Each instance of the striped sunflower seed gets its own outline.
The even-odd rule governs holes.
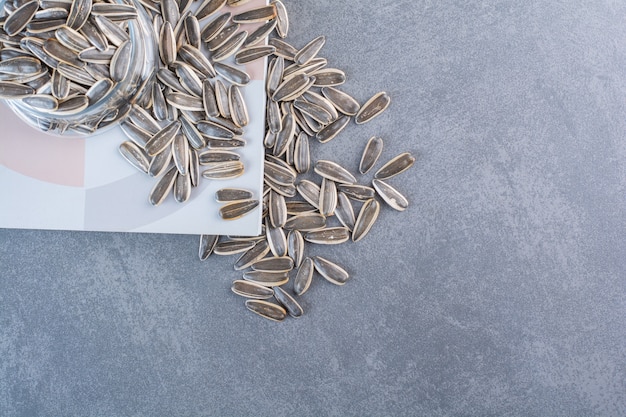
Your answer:
[[[199,257],[201,261],[205,260],[210,256],[214,249],[218,241],[219,237],[218,235],[201,235],[200,238],[199,253]]]
[[[313,258],[314,267],[316,271],[323,277],[330,282],[336,285],[344,285],[349,278],[348,272],[340,266],[326,259],[319,256]]]
[[[344,243],[350,239],[350,232],[347,228],[343,227],[329,227],[323,229],[311,231],[307,232],[304,236],[305,240],[312,243],[328,245],[334,245]]]
[[[307,257],[303,261],[298,270],[293,282],[293,289],[295,294],[300,296],[304,294],[309,288],[311,284],[314,270],[314,264],[312,258]]]
[[[289,257],[283,256],[285,257],[276,257],[264,258],[258,261],[251,265],[252,269],[256,271],[269,272],[290,272],[293,268],[293,260]]]
[[[384,180],[395,176],[407,170],[414,164],[415,160],[414,156],[407,152],[408,153],[403,153],[397,156],[388,162],[375,173],[374,178]]]
[[[282,285],[286,284],[289,280],[289,276],[287,272],[272,272],[256,271],[246,271],[243,275],[243,279],[249,281],[265,286],[269,287],[273,287]]]
[[[26,2],[10,14],[4,22],[3,27],[5,33],[10,36],[15,36],[25,28],[31,21],[39,8],[39,4],[37,0],[32,0],[34,1]]]
[[[251,191],[245,189],[231,188],[224,188],[217,191],[215,195],[217,202],[222,203],[243,200],[248,200],[252,199],[253,195]]]
[[[233,22],[238,23],[250,23],[265,22],[274,19],[276,16],[276,9],[273,4],[268,6],[264,6],[249,10],[232,16]]]
[[[304,65],[314,58],[321,49],[325,43],[325,36],[319,36],[311,41],[295,54],[294,59],[295,63],[299,65]]]
[[[339,192],[337,200],[337,206],[335,210],[335,215],[340,222],[342,224],[351,231],[354,229],[355,221],[355,214],[352,205],[347,196],[343,192]]]
[[[314,170],[317,174],[323,177],[334,181],[338,183],[345,184],[352,184],[356,183],[356,178],[348,171],[342,167],[338,164],[334,162],[326,160],[318,160],[315,165]]]
[[[361,160],[359,166],[359,171],[363,174],[367,173],[374,166],[381,154],[383,149],[383,140],[378,137],[374,136],[369,139],[363,152]]]
[[[218,242],[214,249],[214,253],[217,255],[231,255],[246,252],[255,246],[255,241],[250,241],[228,240]]]
[[[378,217],[380,209],[380,204],[374,199],[370,199],[365,202],[362,207],[356,220],[352,235],[352,240],[356,242],[362,239],[368,233]]]
[[[237,280],[232,283],[231,289],[235,294],[251,299],[267,299],[271,298],[274,294],[274,290],[271,288],[257,284],[253,282],[244,280]]]
[[[248,299],[245,304],[248,309],[254,313],[260,315],[260,316],[270,320],[279,322],[285,320],[287,313],[284,308],[276,304],[268,302],[263,300]]]
[[[253,242],[253,247],[249,249],[239,257],[234,266],[234,270],[241,270],[245,269],[249,267],[254,263],[261,259],[269,253],[270,249],[269,245],[266,240],[262,240],[257,242]]]
[[[303,310],[299,303],[290,295],[284,290],[280,287],[274,287],[274,296],[279,303],[286,309],[290,316],[297,318],[301,317],[303,314]]]
[[[355,122],[358,124],[362,124],[367,122],[371,120],[381,114],[389,105],[391,101],[390,96],[385,92],[380,92],[368,100],[361,108],[355,117]]]
[[[243,200],[229,203],[228,203],[221,208],[219,212],[222,219],[227,220],[236,220],[242,217],[251,212],[258,207],[260,201],[256,200]]]
[[[301,264],[304,257],[304,250],[305,244],[304,239],[301,233],[297,230],[293,230],[288,233],[287,239],[288,255],[293,259],[295,267],[299,267]]]
[[[381,180],[375,179],[372,182],[373,187],[381,198],[392,208],[398,211],[404,211],[408,206],[408,200],[398,191],[390,185]]]

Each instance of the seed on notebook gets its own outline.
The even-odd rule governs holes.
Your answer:
[[[176,167],[171,167],[164,176],[163,175],[155,185],[149,195],[149,200],[152,205],[157,206],[162,203],[172,188],[177,175]]]
[[[252,62],[258,59],[263,58],[275,52],[275,48],[271,46],[253,46],[245,49],[241,49],[235,56],[235,62],[240,65]]]
[[[241,176],[244,172],[244,164],[240,161],[229,161],[225,162],[219,162],[207,164],[205,165],[207,169],[202,172],[202,177],[209,179],[230,179],[235,178]]]
[[[133,142],[129,141],[126,141],[119,145],[119,151],[122,156],[133,166],[143,172],[147,174],[150,163],[148,156],[144,150],[139,147]]]
[[[385,92],[380,92],[371,98],[363,105],[358,113],[355,117],[355,122],[358,124],[362,124],[367,122],[371,120],[381,114],[389,105],[391,100],[389,95]]]
[[[188,200],[191,194],[191,189],[192,187],[190,177],[189,175],[183,175],[179,172],[176,177],[174,188],[174,195],[176,202],[183,203]]]
[[[230,20],[231,14],[229,11],[218,16],[209,23],[202,29],[201,34],[201,40],[206,43],[210,41],[216,36],[218,35],[228,22]]]
[[[180,121],[173,121],[162,129],[156,134],[145,144],[145,149],[149,156],[154,156],[166,147],[170,145],[179,129],[181,124]]]
[[[228,58],[233,55],[238,51],[245,40],[247,36],[247,31],[243,31],[238,33],[229,39],[222,45],[218,48],[214,50],[211,59],[215,62],[222,61]]]
[[[228,98],[231,117],[233,121],[237,126],[242,127],[248,125],[249,121],[249,117],[247,108],[242,94],[240,88],[236,85],[231,85],[228,90]]]
[[[277,20],[272,20],[267,22],[262,25],[256,30],[249,34],[242,46],[245,48],[251,47],[258,44],[258,43],[267,38],[267,37],[277,25]],[[276,48],[270,47],[274,50]]]
[[[202,165],[207,165],[213,163],[220,162],[235,161],[239,161],[241,157],[238,153],[231,151],[227,150],[223,150],[209,149],[199,154],[199,163]]]
[[[215,51],[223,45],[232,37],[236,34],[240,27],[240,24],[235,24],[223,27],[217,34],[215,34],[211,40],[207,42],[207,46],[210,51]]]
[[[250,77],[247,73],[229,65],[224,64],[219,62],[215,63],[214,67],[218,74],[224,78],[232,83],[240,86],[244,86],[250,82]]]

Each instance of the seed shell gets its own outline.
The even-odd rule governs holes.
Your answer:
[[[248,23],[265,22],[272,19],[276,18],[276,9],[273,4],[268,6],[264,6],[249,10],[232,16],[233,22],[238,23]]]
[[[33,0],[22,5],[10,14],[4,22],[3,28],[7,35],[12,36],[16,35],[23,30],[32,19],[39,8],[39,4],[37,0]]]
[[[407,170],[414,164],[415,160],[414,156],[407,152],[408,153],[403,153],[397,156],[388,162],[375,173],[374,178],[384,180],[395,176]]]
[[[309,288],[311,284],[314,270],[314,264],[312,258],[307,257],[303,261],[297,272],[296,276],[293,282],[293,290],[296,295],[303,295]]]
[[[246,252],[255,246],[255,241],[228,240],[218,242],[214,249],[214,253],[218,255],[231,255]]]
[[[289,280],[288,272],[272,272],[256,271],[246,271],[243,275],[243,279],[249,281],[265,286],[270,287],[278,286],[286,284]],[[267,249],[269,252],[269,247]]]
[[[342,192],[338,192],[337,206],[335,210],[335,215],[342,225],[352,231],[354,229],[355,221],[355,215],[353,207],[347,196]]]
[[[176,167],[171,167],[167,172],[155,185],[150,193],[149,197],[149,201],[152,205],[157,206],[162,203],[172,188],[176,178],[177,174]]]
[[[250,281],[242,280],[237,280],[232,283],[231,290],[236,294],[247,298],[254,299],[267,299],[271,298],[274,294],[274,290],[265,286],[260,285]]]
[[[372,136],[368,141],[363,152],[361,160],[359,166],[359,171],[363,174],[368,173],[378,160],[382,152],[383,148],[383,141],[380,137]]]
[[[350,232],[347,228],[343,227],[331,227],[317,230],[308,232],[304,235],[304,239],[309,242],[318,244],[331,245],[340,244],[345,242],[350,239]]]
[[[269,253],[270,249],[268,244],[266,240],[262,240],[255,243],[253,242],[254,246],[241,255],[234,265],[234,270],[241,270],[245,269],[249,267],[254,263],[261,259]]]
[[[390,185],[381,180],[375,179],[372,182],[373,187],[381,198],[392,208],[398,211],[405,211],[409,204],[407,199],[398,191]]]
[[[274,287],[274,296],[279,303],[283,306],[292,317],[297,318],[301,317],[303,314],[303,310],[299,303],[290,295],[284,290],[280,287]]]
[[[259,315],[270,320],[279,322],[285,320],[287,313],[284,308],[276,304],[268,302],[263,300],[258,300],[250,299],[245,302],[247,308],[254,313]]]
[[[236,220],[244,216],[254,210],[259,204],[259,200],[243,200],[226,204],[221,208],[219,212],[222,219],[227,220]]]
[[[319,36],[311,41],[306,45],[295,55],[294,59],[295,63],[301,66],[304,65],[314,58],[321,49],[325,43],[325,36]]]
[[[201,235],[200,238],[199,253],[199,257],[202,262],[207,259],[213,251],[218,241],[219,237],[218,235]]]
[[[252,269],[256,271],[271,272],[287,272],[293,270],[293,260],[289,257],[284,256],[282,257],[276,257],[264,258],[258,261],[251,265]]]
[[[215,195],[217,202],[222,203],[243,200],[248,200],[252,199],[253,195],[251,191],[243,189],[231,188],[224,188],[217,191]]]
[[[390,96],[385,92],[380,92],[371,98],[362,106],[360,110],[357,114],[354,121],[358,124],[362,124],[367,122],[371,120],[381,114],[389,105],[391,101]]]
[[[356,242],[362,239],[371,229],[371,228],[377,219],[380,209],[380,204],[374,199],[370,199],[364,203],[356,220],[352,235],[352,240]]]
[[[319,256],[315,256],[313,259],[314,266],[316,271],[323,277],[330,282],[337,285],[344,285],[349,278],[349,274],[341,267],[339,265]]]
[[[352,184],[356,183],[356,178],[348,171],[342,167],[338,164],[334,162],[326,160],[318,160],[315,165],[314,170],[316,173],[323,177],[334,181],[338,183],[345,184]]]

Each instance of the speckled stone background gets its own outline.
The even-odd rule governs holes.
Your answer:
[[[366,139],[375,134],[385,138],[384,160],[406,150],[419,156],[413,170],[390,181],[409,196],[411,207],[402,214],[385,208],[371,234],[359,243],[309,251],[343,263],[354,278],[342,288],[317,279],[302,300],[307,315],[277,325],[245,312],[242,300],[229,291],[234,258],[214,257],[202,264],[197,258],[197,236],[181,236],[0,230],[0,416],[187,416],[214,415],[259,416],[414,416],[625,416],[626,404],[626,4],[611,0],[495,1],[285,1],[291,14],[291,42],[299,47],[320,34],[328,36],[323,55],[349,75],[344,89],[362,102],[381,89],[390,92],[394,102],[386,113],[365,126],[351,125],[341,137],[326,145],[312,144],[316,155],[355,168]]]

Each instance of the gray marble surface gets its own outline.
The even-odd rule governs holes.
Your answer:
[[[171,416],[220,415],[379,416],[422,415],[435,416],[626,416],[626,4],[614,1],[363,1],[286,1],[291,16],[291,42],[298,47],[322,33],[328,37],[322,54],[349,75],[344,89],[362,102],[378,91],[388,90],[394,101],[386,113],[365,126],[351,125],[342,136],[324,146],[313,144],[315,155],[355,167],[365,141],[374,134],[385,138],[384,160],[406,150],[419,156],[413,170],[391,181],[409,197],[412,206],[402,214],[385,208],[372,232],[362,242],[309,251],[343,263],[353,277],[343,288],[318,279],[302,300],[307,315],[276,325],[246,312],[240,299],[229,291],[234,258],[214,257],[202,264],[197,258],[197,236],[0,230],[0,416]]]

